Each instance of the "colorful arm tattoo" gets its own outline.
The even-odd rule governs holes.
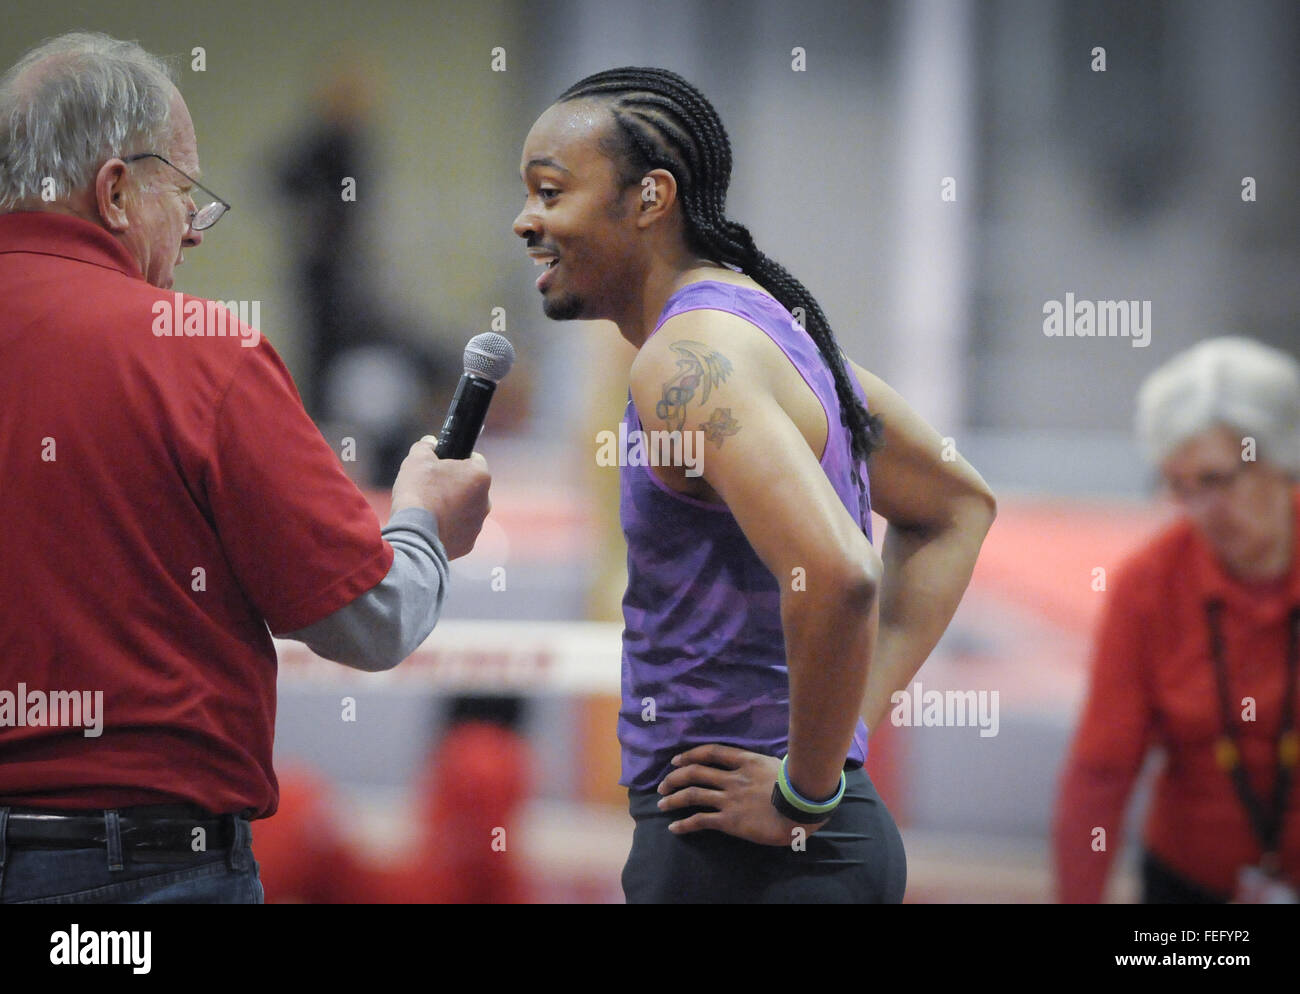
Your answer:
[[[704,432],[707,441],[715,442],[720,448],[725,437],[737,434],[740,429],[739,423],[732,417],[730,408],[717,408],[713,413],[709,421],[702,423],[698,428]]]
[[[666,423],[670,431],[680,431],[685,427],[687,405],[700,390],[699,405],[705,404],[713,387],[724,382],[732,370],[731,362],[720,353],[701,343],[684,340],[670,344],[670,348],[680,356],[677,362],[678,371],[663,387],[662,399],[656,404],[656,415]],[[734,434],[738,428],[730,420],[728,408],[726,420],[735,428],[723,434]],[[715,411],[714,420],[719,416]]]

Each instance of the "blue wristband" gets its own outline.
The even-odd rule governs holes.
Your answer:
[[[820,802],[805,798],[794,788],[789,779],[787,770],[788,754],[782,758],[777,784],[784,799],[794,808],[811,815],[828,815],[840,804],[846,788],[846,778],[842,769],[837,791],[828,799]]]

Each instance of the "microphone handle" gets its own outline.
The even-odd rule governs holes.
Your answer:
[[[436,452],[439,458],[466,459],[471,455],[483,426],[490,401],[496,389],[496,382],[466,373],[460,380],[439,436]]]

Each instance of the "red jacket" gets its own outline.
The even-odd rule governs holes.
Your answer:
[[[1190,520],[1175,522],[1125,563],[1103,594],[1107,599],[1095,645],[1089,692],[1063,775],[1053,829],[1053,848],[1059,899],[1069,903],[1100,901],[1111,858],[1120,846],[1120,828],[1133,783],[1151,746],[1162,746],[1167,755],[1154,792],[1143,835],[1144,847],[1175,871],[1225,898],[1233,894],[1238,868],[1258,862],[1262,852],[1228,774],[1215,761],[1215,743],[1223,730],[1205,604],[1214,597],[1223,599],[1221,626],[1232,714],[1240,739],[1243,764],[1256,794],[1269,806],[1278,766],[1276,743],[1287,671],[1288,613],[1300,603],[1300,490],[1296,491],[1292,566],[1285,578],[1270,584],[1247,584],[1228,576]],[[1300,784],[1293,786],[1288,800],[1280,847],[1283,875],[1294,887],[1300,880]],[[1242,721],[1243,697],[1255,699],[1255,721]],[[1095,851],[1096,828],[1105,829],[1105,851]]]

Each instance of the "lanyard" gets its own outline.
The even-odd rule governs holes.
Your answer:
[[[1300,606],[1293,607],[1288,616],[1287,677],[1280,728],[1275,745],[1278,767],[1270,809],[1266,811],[1261,800],[1252,789],[1241,759],[1238,725],[1232,721],[1232,708],[1220,621],[1223,601],[1213,600],[1205,605],[1210,634],[1211,656],[1215,669],[1223,732],[1215,743],[1217,764],[1230,776],[1263,850],[1262,868],[1276,876],[1280,868],[1278,853],[1281,841],[1283,817],[1299,749],[1294,725],[1297,672],[1300,668]]]

